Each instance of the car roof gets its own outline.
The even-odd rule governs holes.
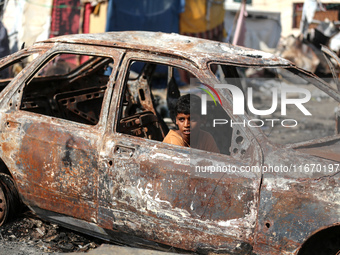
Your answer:
[[[215,60],[237,64],[260,65],[284,65],[295,66],[291,62],[270,53],[266,53],[261,51],[233,45],[232,44],[181,35],[174,33],[153,32],[141,31],[124,31],[122,32],[111,32],[92,34],[81,34],[67,35],[56,37],[43,41],[43,43],[56,43],[54,42],[66,43],[98,45],[129,49],[133,49],[141,51],[148,51],[175,55],[189,59],[195,62],[199,62],[203,59],[206,61]]]

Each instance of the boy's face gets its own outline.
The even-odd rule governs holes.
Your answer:
[[[185,139],[188,141],[190,141],[190,135],[193,136],[198,133],[200,126],[200,116],[197,114],[190,114],[178,113],[176,117],[176,123],[184,139]]]

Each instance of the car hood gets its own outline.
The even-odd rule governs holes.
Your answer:
[[[294,149],[304,153],[322,158],[332,160],[338,162],[340,162],[340,139],[338,136],[337,138],[329,140],[324,141],[320,141],[306,145],[295,147]]]

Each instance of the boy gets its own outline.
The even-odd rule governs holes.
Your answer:
[[[170,130],[166,137],[164,138],[163,142],[176,145],[195,148],[212,152],[216,152],[219,153],[219,150],[216,144],[214,139],[211,134],[207,132],[200,129],[201,121],[201,117],[200,113],[201,109],[201,100],[198,96],[194,95],[186,94],[188,95],[181,96],[178,100],[175,108],[176,120],[176,125],[178,126],[178,130]]]

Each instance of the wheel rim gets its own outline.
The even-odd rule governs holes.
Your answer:
[[[0,226],[2,226],[6,219],[8,211],[8,208],[6,199],[5,194],[3,190],[3,186],[1,184],[0,187]]]

